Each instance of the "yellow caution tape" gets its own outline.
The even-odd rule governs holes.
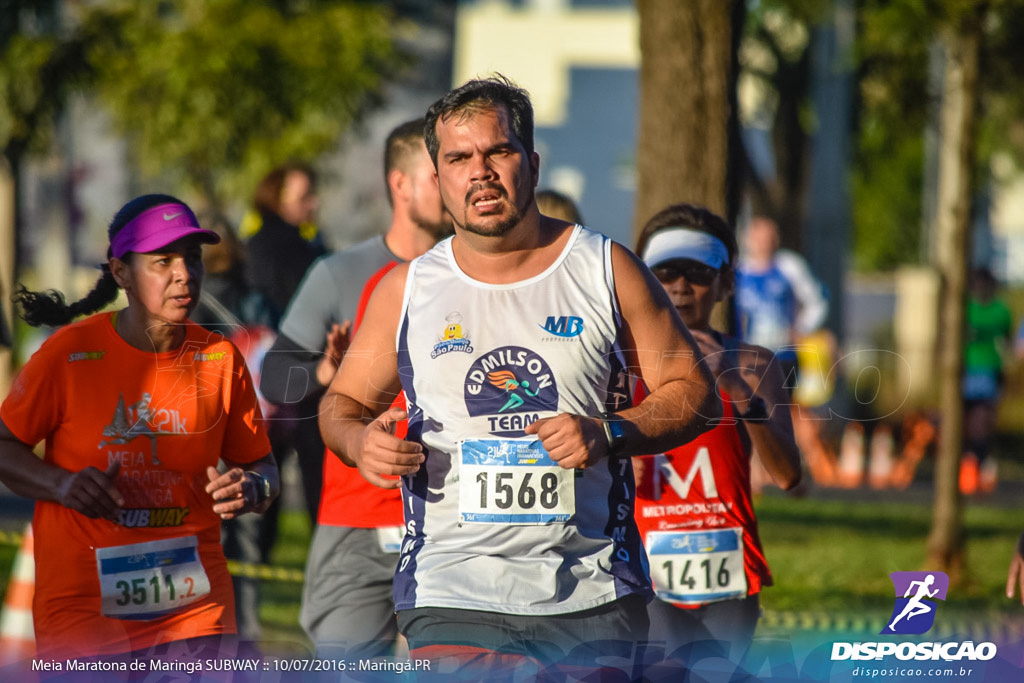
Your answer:
[[[24,534],[20,532],[11,532],[0,530],[0,545],[20,546],[23,542]]]
[[[832,614],[821,612],[808,612],[777,611],[765,609],[759,623],[760,627],[783,629],[788,631],[799,630],[822,632],[831,631],[853,633],[880,633],[886,626],[886,619],[880,616],[840,614]],[[1009,618],[994,615],[984,620],[978,618],[949,621],[943,620],[935,625],[934,636],[939,639],[953,637],[968,637],[978,640],[1003,640],[1015,632]]]
[[[228,568],[231,575],[247,578],[295,583],[302,583],[304,579],[304,572],[300,570],[266,565],[260,565],[240,562],[235,560],[228,560]]]

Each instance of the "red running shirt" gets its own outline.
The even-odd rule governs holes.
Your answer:
[[[362,528],[372,528],[399,526],[404,523],[400,489],[385,489],[375,486],[364,479],[357,469],[344,464],[337,455],[326,448],[323,471],[323,483],[320,507],[318,513],[318,523],[323,525]],[[392,261],[384,266],[366,282],[358,307],[352,330],[353,336],[360,324],[373,291],[382,278],[399,263]],[[400,438],[405,436],[407,429],[407,420],[396,424],[395,434]],[[405,408],[404,394],[400,394],[391,406]]]
[[[712,602],[740,598],[757,593],[764,586],[771,585],[771,575],[760,543],[750,489],[750,456],[743,446],[728,396],[722,393],[724,417],[719,424],[693,441],[664,454],[639,458],[634,470],[643,469],[637,483],[635,517],[647,550],[654,587],[659,598],[681,607],[695,607]],[[637,393],[642,399],[643,393],[640,386]]]

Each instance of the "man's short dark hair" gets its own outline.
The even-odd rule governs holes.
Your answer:
[[[449,92],[429,108],[425,118],[424,135],[428,151],[436,168],[438,159],[439,141],[436,130],[438,121],[444,122],[453,116],[470,114],[485,109],[504,107],[508,113],[513,134],[522,145],[528,156],[534,153],[534,126],[533,109],[528,93],[500,73],[488,78],[471,80]]]
[[[386,140],[383,159],[384,163],[385,184],[388,189],[388,201],[392,202],[391,194],[387,179],[391,171],[397,168],[404,169],[406,160],[413,154],[419,151],[419,146],[423,141],[424,121],[422,117],[401,124],[394,128],[389,134]]]

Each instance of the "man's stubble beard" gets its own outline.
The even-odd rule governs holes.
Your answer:
[[[513,211],[508,217],[496,224],[489,227],[473,223],[467,219],[461,227],[468,232],[482,236],[499,237],[504,235],[509,232],[522,221],[524,211],[515,205],[512,205]],[[524,205],[524,208],[529,206],[534,200],[534,189],[531,185],[527,200]],[[507,198],[508,194],[502,190],[502,196]]]

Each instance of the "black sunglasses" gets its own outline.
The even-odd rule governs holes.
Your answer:
[[[700,286],[710,286],[720,271],[708,265],[693,261],[683,261],[660,265],[651,269],[656,278],[663,284],[670,284],[681,277],[686,279],[688,283]]]

